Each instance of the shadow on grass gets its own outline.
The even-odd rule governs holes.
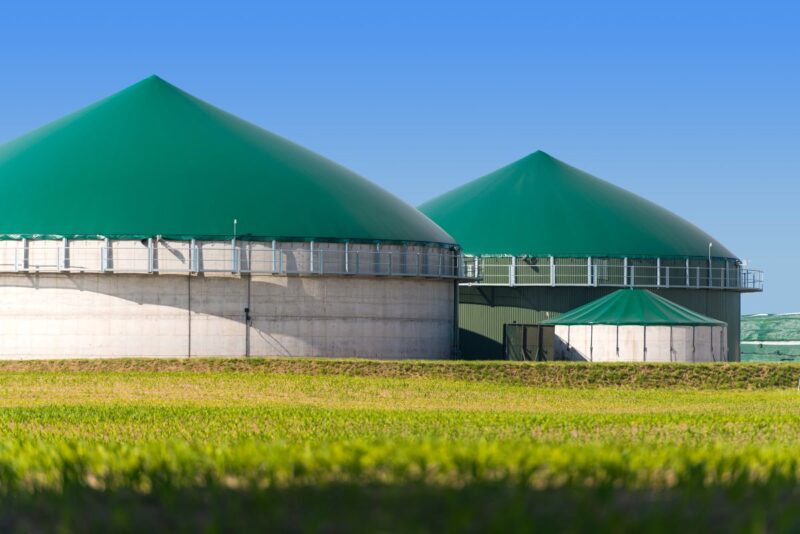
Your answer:
[[[246,491],[216,488],[158,489],[147,495],[126,491],[98,491],[82,486],[69,488],[62,492],[42,492],[5,495],[0,501],[0,530],[7,532],[61,531],[66,532],[128,531],[175,532],[220,531],[252,532],[497,532],[560,531],[624,532],[797,531],[800,527],[800,491],[795,487],[755,487],[744,490],[701,489],[664,492],[599,489],[540,490],[508,485],[474,485],[459,489],[437,488],[422,485],[390,486],[349,484]]]

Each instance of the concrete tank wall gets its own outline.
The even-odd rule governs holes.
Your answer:
[[[678,362],[697,362],[728,361],[727,328],[723,326],[650,326],[576,325],[572,326],[559,325],[555,327],[554,350],[555,360],[607,362],[618,361]]]
[[[148,274],[0,273],[0,358],[11,358],[243,356],[317,356],[383,358],[449,358],[454,341],[454,280],[444,279],[211,274],[179,275]]]

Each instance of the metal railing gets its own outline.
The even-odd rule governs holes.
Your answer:
[[[34,248],[23,242],[0,248],[0,272],[100,272],[123,273],[236,273],[294,275],[344,275],[447,278],[464,278],[464,261],[460,253],[443,249],[433,249],[428,252],[403,251],[400,246],[385,250],[334,249],[319,248],[312,243],[308,248],[254,248],[245,243],[235,246],[214,243],[201,245],[188,242],[157,243],[149,239],[144,245],[130,245],[117,243],[85,248],[70,248],[67,244],[56,241],[38,242]]]
[[[627,258],[620,259],[560,258],[465,257],[465,278],[475,278],[477,282],[466,282],[469,285],[516,286],[557,286],[675,288],[727,289],[743,291],[763,291],[763,271],[745,268],[731,261],[726,265],[717,266],[699,265],[697,260],[669,260],[653,259],[654,265],[637,263]]]

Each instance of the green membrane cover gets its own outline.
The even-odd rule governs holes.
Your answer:
[[[0,147],[0,238],[45,237],[138,239],[159,235],[173,239],[231,239],[234,219],[238,220],[238,236],[247,239],[390,241],[453,245],[456,241],[420,212],[357,174],[278,136],[212,106],[153,76],[86,108]]]
[[[564,163],[543,152],[538,151],[496,171],[468,183],[421,205],[420,209],[455,238],[466,253],[476,255],[511,255],[516,256],[595,257],[704,258],[708,256],[710,242],[712,257],[734,259],[735,255],[711,236],[684,219],[652,202]]]
[[[702,315],[646,290],[638,289],[622,289],[570,311],[556,318],[544,321],[540,324],[549,325],[636,325],[649,326],[653,325],[700,326],[726,326],[724,322]]]

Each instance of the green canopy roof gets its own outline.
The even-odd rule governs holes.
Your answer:
[[[552,256],[559,257],[707,257],[709,243],[713,243],[712,252],[713,257],[735,258],[734,254],[712,237],[684,219],[645,199],[566,164],[543,152],[538,151],[501,169],[466,184],[421,205],[420,209],[454,237],[466,253],[476,255]]]
[[[674,325],[695,326],[704,325],[725,326],[724,322],[713,319],[692,311],[647,290],[637,289],[622,289],[570,311],[556,318],[544,321],[540,324],[549,325],[590,325],[594,324],[611,325]]]
[[[414,208],[356,174],[316,154],[212,106],[153,76],[86,108],[0,147],[0,238],[37,237],[80,237],[141,238],[159,235],[174,239],[230,239],[233,232],[233,219],[238,219],[238,236],[251,239],[386,241],[455,244],[449,235]]]

